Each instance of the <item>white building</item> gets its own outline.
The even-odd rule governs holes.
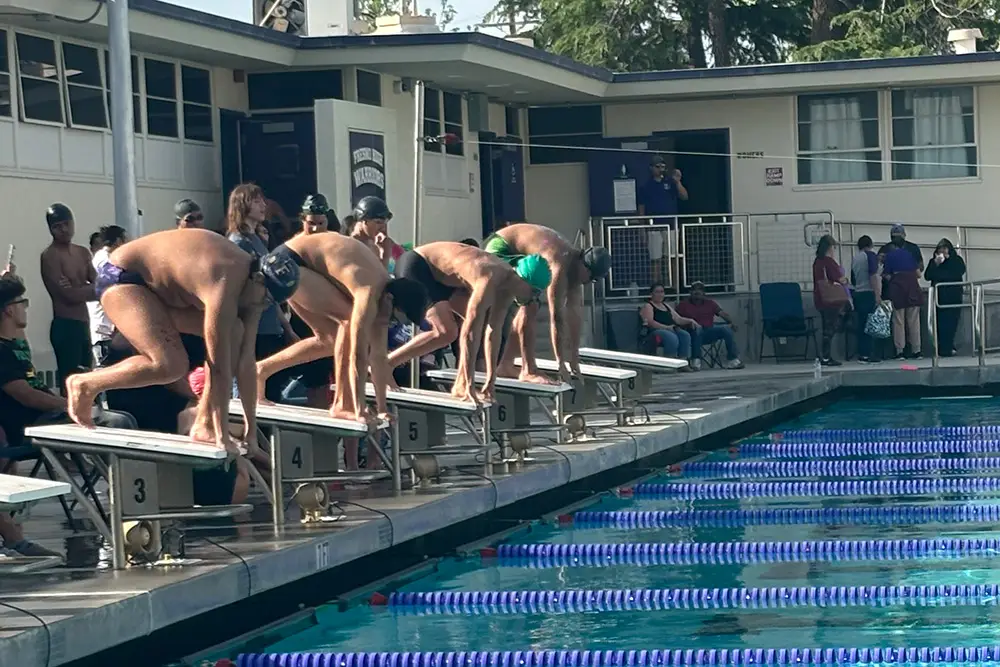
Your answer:
[[[481,236],[506,220],[524,219],[552,226],[571,238],[588,230],[590,218],[612,205],[613,179],[627,161],[629,174],[640,180],[650,152],[663,152],[683,170],[691,198],[681,212],[704,215],[701,222],[737,228],[724,243],[701,254],[701,267],[724,261],[735,267],[722,282],[732,290],[750,290],[763,279],[807,280],[809,227],[836,221],[879,221],[834,228],[847,241],[867,232],[883,241],[888,220],[911,223],[911,237],[930,245],[946,234],[965,248],[972,278],[1000,273],[989,252],[1000,236],[992,231],[1000,179],[1000,54],[988,53],[884,60],[615,74],[484,34],[454,33],[300,37],[189,10],[155,0],[130,0],[139,202],[146,232],[171,227],[173,202],[187,196],[201,202],[210,223],[221,224],[225,192],[242,180],[254,180],[291,214],[306,193],[324,192],[342,216],[351,209],[353,167],[361,167],[354,186],[382,184],[395,215],[391,232],[399,243],[411,240],[414,135],[413,80],[427,80],[423,133],[461,135],[464,143],[426,147],[421,241]],[[0,0],[0,197],[4,203],[0,244],[16,243],[19,271],[28,280],[32,323],[29,334],[40,368],[53,367],[47,337],[49,306],[38,276],[37,257],[49,240],[42,213],[54,200],[68,204],[78,217],[77,242],[113,219],[111,137],[108,125],[105,11],[81,23],[101,6],[89,0]],[[382,165],[371,151],[356,153],[366,164],[352,164],[352,149],[381,148]],[[731,213],[788,213],[783,216],[710,216]]]

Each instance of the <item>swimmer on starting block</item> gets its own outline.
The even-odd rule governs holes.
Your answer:
[[[579,250],[556,231],[540,225],[520,223],[511,225],[499,230],[483,241],[483,249],[502,258],[536,254],[546,259],[551,268],[552,278],[547,290],[551,330],[551,340],[561,379],[568,380],[571,375],[580,375],[579,351],[582,331],[583,285],[604,278],[611,268],[611,255],[605,248],[595,247]],[[523,381],[549,383],[548,379],[539,373],[535,360],[535,324],[540,301],[536,299],[519,309],[511,330],[511,341],[506,345],[499,372],[502,377],[518,377]],[[519,351],[524,362],[520,374],[513,362]]]
[[[512,302],[527,303],[548,286],[552,276],[547,262],[537,254],[516,258],[513,265],[476,247],[454,242],[433,242],[403,253],[396,262],[396,275],[420,282],[427,291],[432,305],[425,316],[432,329],[421,333],[389,355],[389,363],[392,368],[442,348],[460,336],[456,316],[462,318],[458,370],[452,393],[457,398],[475,401],[481,398],[492,401],[497,372],[497,365],[503,330]],[[484,327],[490,330],[484,344],[487,379],[480,396],[474,390],[475,364],[483,337]]]
[[[370,362],[373,383],[376,389],[376,409],[381,420],[387,418],[386,393],[391,371],[387,363],[387,332],[390,318],[395,312],[399,318],[418,323],[423,319],[427,304],[427,296],[421,285],[405,278],[391,278],[377,256],[361,241],[338,234],[323,233],[319,234],[298,234],[271,253],[300,267],[300,287],[288,301],[292,309],[314,333],[256,364],[258,394],[269,377],[278,371],[333,355],[338,390],[330,412],[333,417],[367,422],[365,385]]]
[[[68,386],[68,414],[80,425],[93,426],[90,409],[97,395],[107,390],[171,384],[188,374],[188,359],[179,333],[203,335],[207,354],[208,381],[190,435],[195,441],[212,442],[234,454],[240,450],[229,434],[229,404],[234,374],[232,354],[236,354],[235,374],[243,405],[249,454],[257,454],[254,348],[260,314],[270,301],[283,302],[298,288],[299,266],[282,256],[267,256],[258,262],[240,248],[214,232],[198,229],[178,229],[154,233],[132,241],[115,250],[97,272],[95,291],[106,316],[138,353],[109,367],[71,376]]]

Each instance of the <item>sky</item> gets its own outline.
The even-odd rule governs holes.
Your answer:
[[[248,22],[252,21],[252,14],[253,0],[165,0],[170,3],[234,19]],[[473,25],[481,22],[483,17],[495,4],[495,0],[451,0],[456,9],[456,15],[453,26],[464,28],[468,25]],[[418,0],[418,7],[422,10],[426,4],[436,10],[439,5],[439,0]],[[322,2],[331,0],[312,0]]]

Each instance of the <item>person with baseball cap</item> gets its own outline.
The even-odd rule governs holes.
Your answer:
[[[502,257],[537,255],[546,260],[552,275],[546,291],[549,308],[552,345],[563,380],[580,373],[579,351],[582,332],[583,285],[605,278],[611,267],[611,254],[603,247],[577,248],[555,230],[537,224],[517,223],[500,229],[485,239],[482,247],[487,252]],[[547,384],[552,382],[538,371],[535,352],[536,320],[540,304],[536,298],[519,308],[511,329],[512,345],[506,345],[499,370],[500,377],[518,377],[523,381]],[[513,360],[519,353],[524,362],[519,374]]]
[[[95,284],[96,295],[114,327],[138,353],[106,368],[71,376],[67,382],[68,413],[80,425],[93,426],[89,411],[97,395],[108,390],[170,384],[184,377],[190,369],[180,333],[203,335],[207,354],[208,386],[199,404],[198,417],[190,433],[193,440],[213,444],[236,455],[240,450],[229,434],[229,401],[235,375],[243,406],[249,454],[259,454],[256,436],[256,391],[254,345],[261,313],[268,304],[285,302],[297,289],[299,281],[298,265],[286,258],[268,255],[258,260],[221,236],[208,230],[178,229],[148,234],[115,250],[98,273]]]
[[[204,215],[201,208],[196,202],[188,198],[178,200],[174,207],[174,215],[177,228],[204,228]]]

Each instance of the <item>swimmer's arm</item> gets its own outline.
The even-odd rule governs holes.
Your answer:
[[[568,289],[566,304],[566,312],[565,321],[568,332],[568,336],[564,340],[566,346],[564,352],[567,356],[574,372],[578,372],[580,364],[579,351],[580,345],[583,314],[583,285],[577,285]]]
[[[375,321],[369,332],[371,342],[370,349],[369,365],[371,370],[371,377],[375,392],[375,403],[377,413],[382,414],[389,413],[386,399],[388,386],[391,376],[388,360],[388,340],[384,329]]]
[[[361,339],[371,333],[378,308],[378,301],[379,295],[374,289],[364,288],[354,293],[354,302],[350,322],[349,352],[351,362],[351,376],[350,381],[354,391],[354,405],[355,415],[358,420],[363,420],[366,402],[365,382],[367,373],[370,342]]]
[[[568,359],[564,353],[564,347],[563,342],[568,332],[564,331],[565,323],[565,309],[567,296],[566,291],[566,274],[561,262],[552,266],[552,278],[547,293],[550,321],[550,332],[552,348],[561,372]]]
[[[206,347],[206,360],[210,377],[211,395],[205,397],[209,402],[212,418],[212,424],[217,444],[224,447],[230,443],[228,432],[229,410],[229,399],[231,395],[233,378],[232,361],[229,342],[230,333],[238,318],[236,300],[226,289],[226,281],[221,281],[204,299],[204,335]],[[252,334],[256,335],[255,327]]]
[[[244,314],[242,321],[237,319],[237,326],[242,328],[241,338],[236,365],[236,382],[244,414],[245,438],[248,442],[253,442],[257,432],[256,411],[258,398],[257,394],[255,345],[259,322],[262,312],[262,308],[253,308]]]
[[[89,284],[78,287],[63,287],[63,272],[56,257],[53,253],[43,252],[41,256],[41,273],[44,286],[53,300],[69,305],[83,304],[96,299],[93,285]]]
[[[87,281],[90,285],[92,290],[96,280],[96,268],[90,257],[89,252],[83,249],[84,257],[86,261],[87,271]]]
[[[488,295],[490,283],[489,278],[483,277],[472,285],[472,289],[467,304],[465,315],[460,332],[460,361],[458,373],[465,378],[470,392],[474,386],[475,366],[479,348],[480,338],[489,304],[484,303]]]
[[[487,396],[491,396],[495,389],[500,348],[503,331],[508,311],[513,303],[513,297],[512,292],[495,301],[490,311],[490,315],[486,330],[486,334],[483,340],[486,377],[484,392]]]

